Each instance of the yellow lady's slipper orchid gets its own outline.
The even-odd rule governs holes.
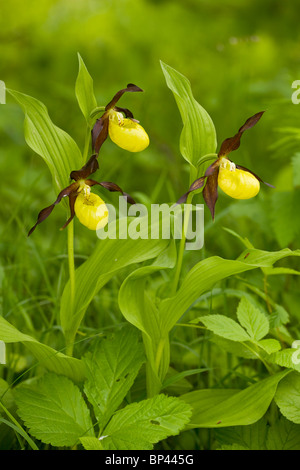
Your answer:
[[[79,170],[72,171],[69,177],[75,181],[60,192],[55,202],[41,211],[38,215],[37,221],[33,227],[29,230],[28,237],[35,230],[36,226],[42,222],[50,215],[54,208],[64,197],[69,196],[70,216],[62,228],[63,229],[67,226],[76,215],[82,224],[91,230],[102,228],[108,223],[108,210],[106,204],[98,195],[91,193],[90,188],[95,185],[99,185],[112,192],[120,192],[130,204],[135,204],[135,201],[116,184],[111,182],[98,182],[87,178],[99,168],[97,154],[94,154],[84,166]]]
[[[91,230],[95,230],[103,228],[108,222],[108,210],[106,205],[102,199],[97,195],[93,193],[89,192],[89,193],[80,192],[78,196],[75,201],[75,205],[74,207],[75,213],[81,223]]]
[[[223,141],[217,159],[207,169],[204,175],[193,182],[189,189],[177,202],[178,205],[185,202],[189,193],[197,190],[203,187],[203,198],[209,209],[214,220],[215,205],[218,197],[218,186],[229,196],[236,199],[249,199],[256,196],[260,189],[260,181],[273,188],[273,186],[262,181],[261,178],[251,171],[244,167],[237,165],[228,159],[227,156],[230,152],[239,148],[241,137],[244,131],[254,126],[259,120],[264,112],[260,112],[246,120],[245,124],[241,127],[236,135]]]
[[[139,123],[132,119],[123,117],[122,113],[116,111],[112,111],[109,116],[109,124],[108,128],[110,137],[112,141],[120,147],[131,152],[139,152],[143,150],[148,147],[149,143],[149,139],[148,135],[144,129]]]
[[[98,154],[102,145],[109,135],[112,141],[120,147],[131,152],[138,152],[143,150],[149,146],[149,139],[148,135],[144,129],[133,116],[133,115],[129,109],[117,107],[116,104],[125,92],[142,92],[142,89],[133,84],[128,84],[126,88],[119,91],[108,104],[105,108],[105,112],[95,123],[92,130],[92,144],[94,151]]]
[[[238,199],[249,199],[256,196],[260,189],[260,183],[258,179],[251,173],[237,168],[235,164],[231,162],[227,159],[222,157],[221,159],[218,176],[218,186],[222,189],[224,193],[233,198]]]

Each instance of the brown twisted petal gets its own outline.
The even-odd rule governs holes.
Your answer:
[[[49,206],[41,210],[39,214],[38,215],[37,221],[33,227],[32,227],[28,233],[29,237],[35,229],[37,225],[44,221],[52,212],[56,204],[57,205],[61,201],[63,197],[70,196],[71,193],[76,192],[78,185],[77,181],[66,188],[63,189],[59,194],[55,202]]]
[[[201,188],[202,187],[203,187],[205,180],[206,177],[204,176],[194,181],[187,192],[182,196],[179,198],[175,205],[181,204],[186,202],[187,198],[190,193],[191,192]]]
[[[250,173],[259,181],[268,186],[272,188],[274,188],[276,187],[268,183],[263,181],[260,177],[250,170],[242,166],[238,165],[236,165],[236,168],[241,170],[246,171]]]
[[[136,204],[136,203],[132,197],[128,194],[123,191],[118,185],[112,182],[99,182],[92,180],[88,179],[90,180],[86,180],[85,183],[90,186],[96,185],[100,185],[106,189],[107,189],[112,192],[120,192],[130,204]]]
[[[218,198],[218,178],[219,168],[218,170],[214,172],[209,176],[207,177],[207,181],[202,193],[203,195],[204,200],[210,211],[212,216],[213,221],[214,220],[215,210],[215,205]]]
[[[77,191],[75,192],[70,193],[69,198],[70,216],[68,220],[66,222],[61,229],[62,230],[66,228],[68,224],[72,221],[75,215],[75,211],[74,206],[75,208],[75,201],[78,195]]]
[[[99,166],[97,158],[97,154],[93,154],[85,165],[79,170],[72,171],[70,175],[70,178],[75,180],[76,182],[80,179],[85,179],[89,176],[94,173],[98,170]]]
[[[236,134],[232,137],[225,139],[221,145],[221,147],[218,155],[219,157],[228,155],[231,152],[239,148],[240,144],[240,140],[244,131],[253,127],[260,119],[264,113],[264,111],[258,113],[247,119],[243,126],[239,129],[238,133]]]
[[[107,104],[105,109],[106,111],[112,109],[119,100],[124,93],[127,92],[143,92],[143,90],[137,86],[133,84],[128,84],[126,88],[122,89],[116,93],[111,101]]]
[[[109,121],[105,113],[101,118],[97,120],[92,130],[92,147],[94,151],[98,154],[103,143],[104,143],[108,136],[108,129]]]
[[[206,170],[204,176],[201,177],[195,180],[192,184],[187,192],[177,201],[175,205],[181,204],[186,202],[186,200],[190,192],[200,189],[204,185],[205,179],[209,177],[214,174],[217,170],[219,165],[219,159],[216,159]]]

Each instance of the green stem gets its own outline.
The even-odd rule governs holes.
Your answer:
[[[180,242],[178,255],[176,267],[174,276],[171,288],[171,296],[175,295],[178,285],[180,277],[182,267],[184,251],[185,247],[187,227],[188,227],[191,209],[189,205],[191,205],[194,194],[190,193],[187,198],[186,204],[188,205],[187,211],[184,211],[184,219],[182,232],[182,236]],[[196,178],[198,173],[195,167],[191,165],[190,168],[190,186]]]
[[[83,151],[83,163],[85,163],[87,161],[88,157],[90,143],[91,137],[91,130],[90,126],[87,125],[86,130],[84,146]]]
[[[74,311],[75,289],[76,289],[75,278],[75,273],[74,250],[74,224],[73,219],[69,224],[67,228],[68,238],[67,237],[68,247],[68,257],[69,271],[70,293],[70,314],[73,315]],[[71,337],[66,334],[66,353],[71,356],[73,353],[73,347],[74,339],[75,335]]]
[[[39,449],[35,443],[29,436],[19,423],[4,405],[3,405],[0,400],[0,408],[3,410],[14,425],[17,432],[19,432],[21,436],[25,438],[25,439],[33,450],[39,450]],[[2,419],[2,423],[3,421],[5,423],[6,420]],[[10,422],[6,423],[9,424],[9,423]]]
[[[187,209],[184,213],[184,220],[183,225],[182,236],[180,242],[178,255],[176,267],[174,276],[171,288],[171,296],[174,296],[176,292],[178,285],[180,277],[182,266],[185,247],[186,237],[186,235],[191,209],[190,205]],[[192,202],[193,196],[194,195],[190,193],[187,198],[186,204],[189,206]]]

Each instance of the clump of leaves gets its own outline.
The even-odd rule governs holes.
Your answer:
[[[175,397],[169,397],[163,394],[134,403],[126,404],[124,400],[145,360],[143,349],[137,330],[129,327],[116,332],[113,336],[102,339],[92,352],[88,352],[83,358],[86,370],[83,393],[76,384],[66,377],[51,373],[46,373],[35,383],[28,385],[22,384],[16,390],[16,402],[18,406],[18,413],[25,423],[31,435],[45,443],[54,446],[74,446],[81,443],[85,449],[127,450],[152,449],[154,444],[168,436],[178,434],[188,422],[191,415],[191,406]]]

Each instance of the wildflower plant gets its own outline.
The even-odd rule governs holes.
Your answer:
[[[231,316],[210,310],[208,315],[199,315],[194,308],[203,295],[217,296],[214,287],[219,282],[256,270],[267,287],[269,275],[299,275],[298,271],[285,267],[274,267],[275,263],[285,258],[300,255],[300,250],[292,251],[287,248],[274,252],[257,249],[237,233],[229,231],[245,247],[236,259],[226,259],[219,256],[210,256],[183,270],[185,254],[185,231],[192,208],[184,212],[181,240],[145,237],[152,227],[142,227],[138,239],[95,239],[95,246],[90,256],[75,269],[74,254],[74,216],[91,231],[107,224],[108,212],[104,199],[92,191],[95,186],[119,193],[131,204],[137,202],[115,183],[90,178],[98,169],[105,156],[105,143],[108,137],[122,149],[132,152],[144,151],[150,143],[147,133],[128,109],[116,105],[125,93],[142,92],[141,88],[131,84],[117,92],[107,105],[98,107],[93,88],[93,81],[80,55],[79,68],[75,89],[77,100],[86,122],[85,140],[82,152],[71,136],[53,124],[44,104],[34,98],[12,90],[6,90],[21,106],[25,114],[25,139],[30,148],[44,159],[51,173],[57,200],[41,211],[29,235],[51,214],[56,205],[68,197],[66,220],[69,278],[58,301],[60,309],[56,327],[64,333],[65,349],[60,350],[17,328],[4,317],[0,317],[0,340],[6,343],[21,343],[36,359],[39,366],[39,377],[35,376],[27,383],[5,383],[0,406],[17,435],[22,447],[36,449],[45,445],[92,450],[119,450],[152,449],[158,442],[164,448],[165,440],[185,430],[231,428],[264,426],[265,433],[269,432],[266,416],[271,405],[269,421],[287,434],[292,426],[299,425],[299,408],[296,395],[291,396],[288,390],[299,388],[299,364],[293,362],[295,350],[288,346],[294,342],[285,327],[287,320],[285,315],[276,314],[277,305],[267,290],[233,290],[241,299]],[[183,128],[180,138],[180,150],[189,170],[189,190],[176,203],[192,203],[195,192],[203,188],[203,197],[213,217],[219,188],[235,199],[253,198],[259,193],[261,179],[251,171],[229,160],[228,155],[239,147],[242,134],[260,121],[262,113],[258,113],[249,118],[234,137],[225,140],[216,155],[217,142],[214,124],[208,113],[195,99],[188,79],[167,64],[160,63],[168,87],[173,93],[183,121]],[[83,327],[93,301],[101,290],[117,274],[122,281],[118,293],[118,308],[123,320],[89,335]],[[258,365],[262,373],[234,388],[226,386],[227,370],[221,377],[222,364],[218,364],[217,371],[207,366],[203,351],[216,343],[220,349]],[[176,369],[177,342],[175,332],[188,329],[201,344],[198,367]],[[15,392],[12,400],[17,406],[18,419],[11,414],[8,401],[11,386]],[[283,417],[275,421],[279,410]],[[259,304],[254,291],[263,301]],[[93,304],[96,315],[102,315]],[[88,346],[82,354],[82,343]]]

